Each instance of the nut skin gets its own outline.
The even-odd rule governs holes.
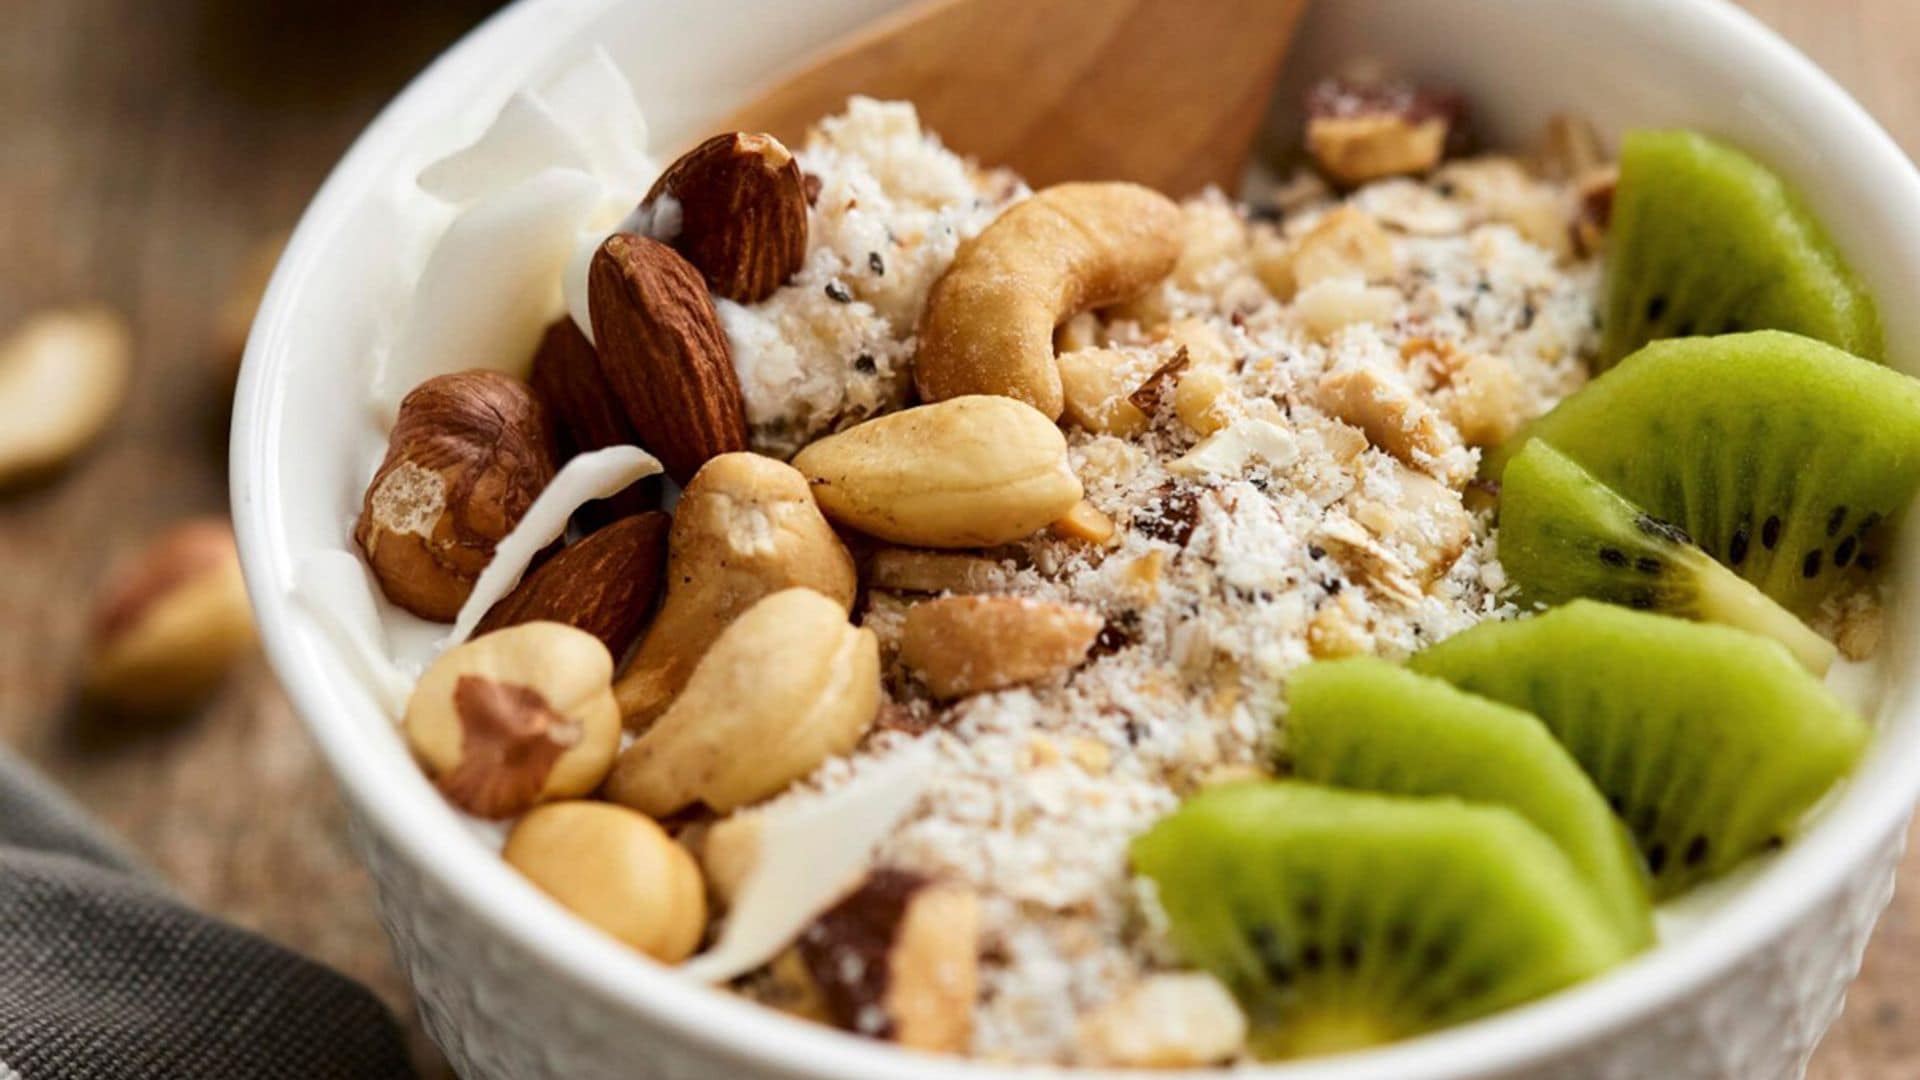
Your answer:
[[[1083,608],[1019,597],[999,596],[952,596],[920,602],[907,612],[900,645],[900,662],[918,674],[936,699],[946,700],[1043,680],[1068,671],[1083,662],[1105,622],[1099,615]]]
[[[175,526],[113,572],[96,599],[90,630],[86,690],[89,697],[122,713],[152,715],[183,711],[211,692],[237,661],[253,649],[256,638],[231,530],[224,520],[206,519]]]
[[[131,369],[132,335],[121,315],[101,307],[47,310],[30,318],[0,343],[0,492],[49,479],[104,433],[125,397]]]
[[[1458,150],[1463,134],[1464,103],[1457,95],[1400,82],[1369,83],[1329,78],[1315,85],[1308,95],[1306,145],[1320,171],[1337,184],[1349,187],[1388,177],[1423,173],[1437,166],[1450,150]]]
[[[849,752],[873,722],[881,698],[877,639],[871,631],[850,626],[842,604],[806,588],[793,588],[765,597],[735,619],[706,651],[678,698],[650,729],[621,753],[604,789],[608,798],[658,818],[698,802],[722,813],[771,797],[830,757]]]
[[[836,1026],[919,1050],[950,1053],[963,1051],[970,1035],[978,984],[979,903],[971,891],[957,885],[935,882],[915,873],[884,867],[874,870],[857,890],[822,915],[800,938],[796,949],[821,1003]]]
[[[553,622],[529,622],[478,637],[439,656],[423,675],[408,702],[402,725],[409,746],[450,802],[482,818],[501,819],[517,816],[541,802],[584,795],[598,786],[612,764],[620,736],[619,714],[610,687],[612,660],[603,644],[583,630]]]
[[[387,455],[368,486],[354,536],[388,599],[419,617],[452,622],[500,540],[511,531],[555,473],[554,440],[545,410],[526,383],[490,371],[468,371],[433,378],[406,395],[391,433]]]
[[[601,373],[640,443],[660,458],[668,474],[684,486],[706,461],[720,454],[748,449],[744,400],[727,340],[703,278],[686,260],[666,244],[630,233],[616,233],[605,241],[590,262],[588,281],[589,307]]]
[[[789,587],[803,586],[831,598],[844,613],[851,609],[858,585],[853,558],[818,509],[804,477],[789,465],[747,452],[719,456],[703,467],[681,495],[669,534],[666,593],[660,609],[615,689],[629,726],[640,727],[658,717],[677,696],[703,654],[734,618],[765,596]]]
[[[886,415],[811,444],[794,457],[794,467],[805,475],[822,510],[837,523],[898,544],[935,548],[985,547],[1025,538],[1068,513],[1084,494],[1072,470],[1063,434],[1044,414],[1011,397],[963,396]]]
[[[568,546],[539,566],[482,618],[475,630],[479,634],[526,622],[553,621],[580,628],[600,639],[612,656],[623,657],[647,624],[663,582],[670,517],[654,510],[618,520]]]
[[[519,821],[509,834],[502,854],[506,862],[567,909],[626,945],[668,965],[684,960],[698,947],[706,926],[707,911],[700,872],[695,860],[656,823],[626,808],[598,802],[562,801],[539,806]]]
[[[976,237],[961,246],[952,264],[931,290],[921,325],[915,377],[921,396],[929,402],[976,394],[1001,394],[1030,404],[1050,420],[1058,420],[1065,404],[1053,346],[1054,328],[1078,312],[1133,298],[1172,272],[1181,251],[1181,213],[1165,196],[1131,183],[1064,183],[1044,190],[1005,212]]]
[[[806,256],[808,232],[808,200],[797,160],[779,140],[768,134],[734,132],[712,136],[674,162],[657,180],[640,205],[641,215],[663,231],[663,210],[670,205],[678,220],[672,235],[662,237],[699,271],[715,295],[747,305],[766,299],[799,269]]]
[[[559,463],[581,453],[618,445],[633,445],[640,442],[600,372],[598,352],[569,316],[562,316],[547,328],[533,361],[528,382],[547,409],[555,430]],[[576,519],[591,530],[621,518],[658,508],[659,481],[650,477],[608,498],[590,503],[576,513]]]

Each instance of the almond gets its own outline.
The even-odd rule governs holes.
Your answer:
[[[476,634],[533,621],[559,622],[585,631],[600,639],[614,658],[623,656],[646,625],[663,582],[669,517],[664,513],[650,512],[623,518],[570,545],[543,564],[489,611],[476,627]]]
[[[660,176],[639,206],[652,234],[668,243],[699,270],[714,294],[739,303],[756,303],[770,295],[799,269],[806,255],[808,231],[808,200],[802,175],[792,153],[772,135],[736,132],[713,136],[681,157]]]
[[[658,457],[674,480],[684,486],[707,460],[720,454],[748,448],[744,401],[726,337],[700,274],[670,246],[634,234],[617,233],[606,240],[592,260],[589,275],[589,303],[600,370],[641,444]]]
[[[562,316],[547,328],[534,359],[529,380],[534,391],[551,413],[562,462],[573,455],[612,446],[637,444],[639,440],[600,371],[598,352],[570,316]],[[658,505],[659,483],[655,480],[638,483],[607,499],[584,506],[577,517],[591,530],[625,517],[654,509]]]

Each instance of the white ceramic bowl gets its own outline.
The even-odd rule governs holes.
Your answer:
[[[310,551],[345,549],[364,477],[366,358],[412,261],[418,228],[403,215],[411,178],[423,163],[471,138],[509,92],[591,42],[603,43],[630,74],[662,144],[683,141],[777,67],[899,0],[522,0],[488,22],[423,74],[369,129],[318,195],[288,249],[255,327],[237,400],[233,446],[233,510],[256,610],[273,663],[341,782],[361,850],[378,883],[383,918],[433,1034],[466,1078],[796,1077],[881,1080],[981,1077],[991,1068],[913,1055],[786,1018],[680,979],[577,922],[518,878],[460,824],[420,774],[365,687],[288,597],[297,558]],[[1496,134],[1524,134],[1556,108],[1578,108],[1613,130],[1636,124],[1693,124],[1749,147],[1797,182],[1882,302],[1896,366],[1920,372],[1920,306],[1900,301],[1920,293],[1920,179],[1886,135],[1832,82],[1779,39],[1721,0],[1339,0],[1313,14],[1288,66],[1294,82],[1360,56],[1464,89]],[[1762,869],[1701,927],[1601,979],[1487,1020],[1366,1055],[1274,1068],[1270,1075],[1308,1080],[1487,1078],[1795,1078],[1835,1013],[1884,903],[1920,778],[1920,683],[1911,626],[1920,596],[1903,567],[1878,739],[1867,762],[1800,840]]]

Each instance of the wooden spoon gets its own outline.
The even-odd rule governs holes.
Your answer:
[[[1180,196],[1215,182],[1231,190],[1237,186],[1250,143],[1268,105],[1279,66],[1305,0],[926,0],[894,13],[802,64],[729,118],[726,129],[769,132],[797,146],[811,123],[842,110],[851,93],[914,102],[924,126],[953,148],[986,164],[1013,167],[1036,188],[1070,179],[1128,179]]]

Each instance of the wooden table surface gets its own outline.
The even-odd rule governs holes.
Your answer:
[[[76,705],[71,693],[87,598],[104,565],[177,517],[224,507],[225,399],[211,344],[213,313],[227,282],[256,243],[289,225],[354,134],[424,61],[485,11],[487,0],[168,0],[6,0],[6,32],[0,35],[0,327],[45,304],[99,298],[123,310],[137,327],[137,372],[130,402],[112,436],[62,482],[0,503],[0,739],[16,745],[134,845],[192,901],[367,981],[413,1025],[406,995],[371,911],[369,882],[347,850],[333,784],[262,663],[250,664],[202,714],[159,727],[121,725]],[[1746,5],[1798,43],[1878,115],[1911,154],[1920,148],[1920,4],[1912,0],[1748,0]],[[1901,892],[1875,939],[1845,1014],[1817,1056],[1811,1075],[1821,1080],[1906,1080],[1920,1074],[1920,853],[1903,866]],[[445,1071],[416,1026],[415,1044],[426,1076]]]

